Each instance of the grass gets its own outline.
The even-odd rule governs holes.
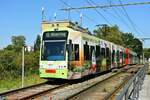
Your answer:
[[[147,72],[148,75],[150,75],[150,68]]]
[[[150,63],[149,66],[147,70],[147,74],[150,75]]]
[[[21,77],[14,79],[11,78],[3,80],[0,80],[0,92],[2,92],[14,89],[21,88],[22,84],[21,83]],[[40,83],[45,81],[47,80],[41,79],[40,78],[38,75],[34,74],[33,75],[29,75],[25,77],[24,84],[24,86],[27,86]]]

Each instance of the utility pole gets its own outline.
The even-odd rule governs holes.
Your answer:
[[[142,40],[143,50],[143,65],[145,62],[144,51],[144,39],[140,39]]]
[[[68,10],[68,20],[70,20],[70,10]]]
[[[82,26],[82,22],[83,18],[82,20],[83,16],[81,12],[80,17],[80,26]]]
[[[25,76],[24,71],[24,54],[25,46],[23,46],[22,49],[22,89],[24,86],[24,74]]]
[[[55,12],[54,15],[54,20],[56,21],[57,14]]]
[[[44,7],[41,8],[42,12],[42,21],[44,21],[44,15],[45,17],[44,13],[45,15]]]
[[[143,58],[143,65],[145,63],[145,59],[144,50],[144,41],[146,40],[150,40],[150,38],[138,38],[141,39],[143,46],[143,55],[142,53],[143,57],[142,60]]]

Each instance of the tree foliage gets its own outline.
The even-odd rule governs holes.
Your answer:
[[[40,46],[41,40],[40,35],[37,35],[37,36],[34,46],[34,50],[37,51],[38,50],[39,51],[40,50]]]
[[[111,27],[107,25],[103,25],[105,26],[99,27],[98,28],[94,30],[94,34],[98,37],[102,39],[103,39],[107,40],[116,44],[123,45],[123,41],[121,36],[122,34],[118,27],[119,26],[115,26],[117,25]]]
[[[146,59],[150,58],[150,48],[144,48],[144,55]]]
[[[24,36],[20,35],[21,36],[12,36],[11,39],[11,44],[9,45],[5,48],[3,49],[7,50],[11,50],[17,52],[21,52],[23,46],[25,46],[25,40],[26,40]]]
[[[143,50],[142,46],[142,42],[138,39],[134,37],[132,33],[124,33],[123,32],[122,37],[124,44],[124,46],[129,48],[137,53],[138,57],[139,57],[139,59],[142,54]]]
[[[16,56],[13,51],[8,50],[10,51],[6,50],[5,51],[1,51],[0,54],[0,60],[1,58],[0,63],[0,71],[4,73],[0,73],[0,79],[4,78],[6,76],[14,74],[12,75],[16,76],[16,74],[14,72],[16,71],[17,67],[15,63],[14,62],[15,59],[14,59]]]
[[[21,76],[19,77],[21,77],[22,59],[22,51],[21,53],[22,48],[25,44],[25,37],[23,36],[12,36],[12,43],[2,50],[0,50],[0,72],[3,72],[1,73],[0,74],[0,79],[8,78],[9,77],[13,78]],[[25,74],[34,73],[38,71],[39,61],[39,51],[35,51],[37,52],[25,52]]]
[[[22,48],[25,44],[25,37],[20,35],[21,36],[12,36],[11,40],[13,48],[14,48],[16,52],[20,52]]]
[[[104,39],[119,45],[121,45],[125,47],[127,47],[132,50],[136,52],[137,54],[139,58],[141,54],[142,56],[142,44],[140,40],[134,37],[132,33],[125,33],[120,31],[118,26],[115,26],[117,25],[111,27],[107,25],[102,25],[102,27],[98,27],[98,28],[94,30],[94,34],[98,37],[102,39]]]

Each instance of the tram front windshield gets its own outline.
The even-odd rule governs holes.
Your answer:
[[[42,56],[42,60],[53,61],[61,61],[65,60],[65,41],[54,41],[56,42],[48,41],[44,41]]]

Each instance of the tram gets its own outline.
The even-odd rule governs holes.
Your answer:
[[[88,75],[100,73],[129,64],[135,64],[136,62],[137,54],[129,49],[105,40],[100,39],[91,34],[88,30],[82,27],[81,27],[77,24],[70,21],[56,21],[52,22],[42,22],[42,33],[40,53],[40,65],[39,69],[40,77],[48,79],[52,78],[61,79],[69,79],[67,80],[75,79],[79,79],[83,77]]]

